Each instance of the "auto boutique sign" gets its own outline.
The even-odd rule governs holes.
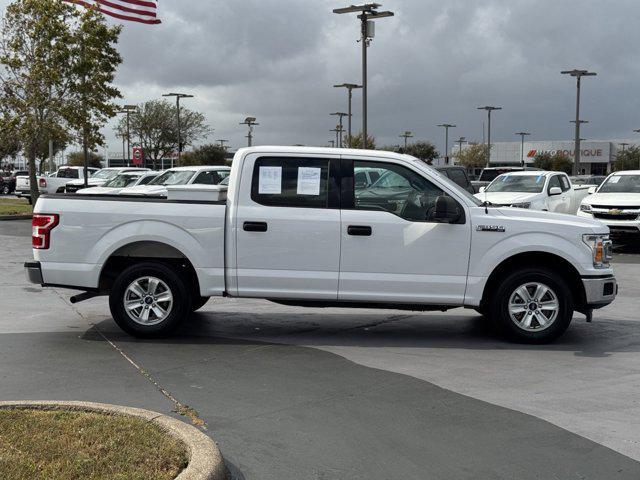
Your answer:
[[[561,153],[572,159],[574,158],[574,142],[560,141],[562,142],[529,142],[525,143],[525,149],[526,155],[529,160],[533,160],[537,154],[546,153],[553,155],[557,153]],[[609,163],[611,158],[611,144],[608,142],[581,142],[580,147],[580,158],[582,163]]]

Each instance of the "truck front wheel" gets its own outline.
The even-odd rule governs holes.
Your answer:
[[[178,272],[166,265],[156,262],[145,262],[130,266],[117,277],[112,287],[109,299],[110,309],[115,322],[126,332],[134,336],[148,338],[163,336],[172,332],[190,314],[192,306],[192,300],[186,287],[186,282]]]
[[[564,333],[572,320],[573,312],[573,304],[571,291],[565,280],[554,271],[540,268],[530,267],[517,270],[505,278],[503,282],[499,285],[492,299],[491,308],[494,322],[498,328],[512,338],[520,342],[538,344],[550,342]]]

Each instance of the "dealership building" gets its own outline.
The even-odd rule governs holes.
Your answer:
[[[531,165],[538,154],[544,153],[555,154],[559,152],[564,154],[572,160],[574,159],[574,141],[525,141],[523,149],[520,141],[512,142],[498,142],[492,143],[491,156],[490,162],[491,166],[511,166],[520,165],[524,157],[524,165]],[[597,175],[603,175],[611,172],[612,164],[615,160],[617,152],[622,150],[622,143],[632,146],[639,146],[640,144],[630,140],[612,140],[608,141],[590,140],[580,142],[580,165],[581,173]],[[471,144],[462,143],[462,149],[468,148]],[[460,146],[456,145],[453,150],[453,156],[458,150]]]

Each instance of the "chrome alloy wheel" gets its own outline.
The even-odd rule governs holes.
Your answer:
[[[560,306],[557,296],[553,290],[548,286],[538,282],[531,282],[522,285],[515,289],[509,298],[508,309],[511,320],[520,328],[528,332],[535,332],[544,330],[551,326],[558,317]]]
[[[123,299],[125,311],[133,321],[141,325],[148,326],[159,324],[167,318],[171,311],[173,304],[173,295],[167,284],[158,278],[150,276],[145,276],[135,280],[127,287]]]

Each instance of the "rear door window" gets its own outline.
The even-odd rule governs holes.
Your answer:
[[[329,179],[330,159],[317,158],[286,158],[264,157],[256,160],[253,171],[251,195],[252,200],[260,204],[268,206],[319,208],[329,208]]]

